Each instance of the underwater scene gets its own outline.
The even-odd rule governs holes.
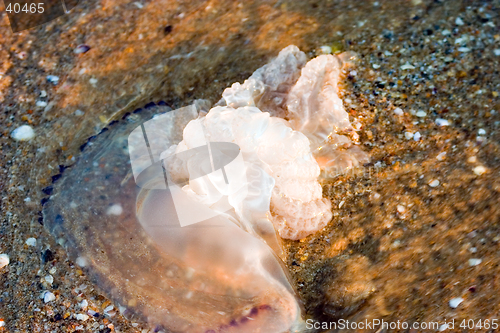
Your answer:
[[[251,1],[115,0],[87,1],[69,0],[3,0],[0,10],[0,332],[190,333],[500,332],[500,0],[325,0],[321,1],[259,0]]]

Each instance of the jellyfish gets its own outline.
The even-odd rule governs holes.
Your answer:
[[[65,170],[54,185],[53,194],[44,202],[43,216],[46,227],[68,253],[119,306],[124,315],[139,316],[152,325],[174,332],[198,333],[217,332],[304,332],[303,311],[282,260],[281,238],[301,239],[322,229],[332,219],[331,203],[323,195],[318,178],[323,171],[340,164],[345,169],[361,164],[369,157],[352,142],[358,140],[338,95],[337,84],[343,63],[340,57],[331,55],[318,57],[308,62],[305,53],[290,45],[268,64],[259,69],[242,84],[236,83],[222,93],[222,98],[212,109],[205,100],[175,111],[164,105],[152,106],[124,117],[84,145],[76,163]]]

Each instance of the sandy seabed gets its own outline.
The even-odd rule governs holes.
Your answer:
[[[132,2],[112,0],[80,3],[70,13],[40,27],[13,34],[3,7],[0,17],[0,252],[9,255],[10,264],[0,269],[0,331],[17,332],[142,332],[148,325],[123,318],[106,297],[106,291],[94,285],[39,223],[41,190],[51,184],[51,177],[59,173],[58,166],[71,164],[78,158],[80,145],[114,119],[149,102],[162,100],[177,108],[201,97],[216,102],[224,88],[237,81],[241,82],[285,47],[294,43],[312,58],[328,45],[334,52],[347,50],[359,53],[359,64],[345,76],[342,97],[353,122],[359,123],[362,147],[373,157],[365,172],[344,175],[324,184],[324,193],[331,198],[334,208],[334,220],[321,232],[298,242],[285,242],[287,266],[310,319],[323,323],[341,319],[356,322],[378,319],[388,322],[456,322],[453,331],[488,331],[485,327],[461,328],[462,320],[485,321],[500,318],[499,279],[500,203],[500,97],[500,1],[413,0],[409,1],[206,1],[202,2],[176,1]],[[10,133],[25,123],[33,127],[36,136],[28,142],[14,141]],[[420,332],[422,328],[388,328],[383,331]],[[73,51],[81,44],[90,45],[90,51],[78,54]],[[46,303],[40,295],[50,291],[55,299]],[[84,318],[89,309],[102,315]],[[36,238],[35,246],[26,244],[27,238]],[[82,307],[83,299],[89,304],[86,312]],[[48,75],[58,76],[58,80],[47,80]]]

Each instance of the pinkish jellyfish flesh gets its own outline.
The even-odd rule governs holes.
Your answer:
[[[303,331],[302,312],[282,261],[279,238],[301,239],[323,228],[332,218],[331,202],[324,197],[317,177],[331,175],[332,168],[348,169],[368,161],[367,155],[353,143],[358,138],[339,99],[337,85],[342,67],[341,59],[331,55],[318,57],[308,62],[304,53],[290,45],[279,53],[278,57],[257,71],[242,84],[237,83],[225,90],[219,103],[211,109],[202,101],[173,112],[166,106],[154,106],[125,117],[88,142],[77,162],[63,173],[43,211],[45,225],[70,254],[126,313],[138,315],[152,324],[173,332],[299,332]]]

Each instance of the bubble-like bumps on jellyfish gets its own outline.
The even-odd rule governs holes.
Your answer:
[[[348,169],[368,161],[368,156],[341,133],[349,133],[356,141],[357,137],[338,95],[338,83],[343,64],[341,58],[331,55],[323,55],[306,62],[306,55],[295,46],[289,46],[281,51],[278,57],[256,71],[243,84],[237,83],[225,90],[219,103],[204,116],[190,122],[183,131],[183,140],[175,147],[171,147],[166,155],[177,153],[213,142],[234,142],[240,147],[246,170],[241,181],[249,184],[247,196],[239,192],[223,193],[209,176],[189,180],[189,184],[183,188],[192,198],[216,209],[222,200],[227,200],[234,209],[233,215],[243,225],[251,225],[256,219],[266,217],[271,220],[278,234],[283,238],[295,240],[301,239],[322,229],[332,218],[331,202],[322,196],[322,189],[318,179],[322,170],[317,160],[321,161],[323,171],[333,168]],[[189,171],[186,165],[170,169],[173,177],[189,178]]]

